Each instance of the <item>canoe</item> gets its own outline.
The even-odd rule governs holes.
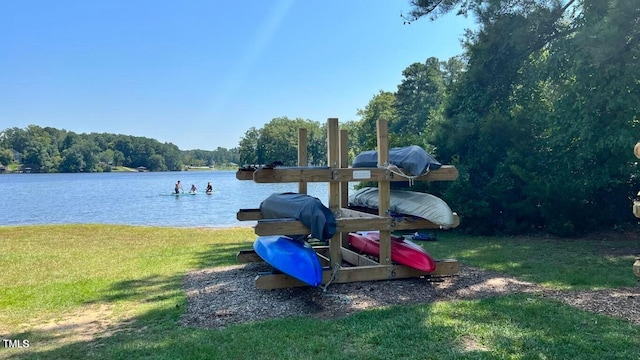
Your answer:
[[[396,190],[390,190],[390,211],[395,214],[415,216],[429,221],[439,226],[443,229],[448,229],[454,225],[455,219],[452,211],[448,204],[443,200],[431,194],[410,191]],[[379,205],[379,201],[378,188],[372,187],[366,187],[358,190],[349,196],[349,206],[361,207],[372,209],[378,209]]]
[[[435,261],[426,250],[414,243],[401,237],[392,235],[391,248],[391,257],[393,262],[423,271],[427,272],[431,272],[436,269],[436,265]],[[353,247],[366,254],[374,256],[379,256],[380,251],[379,232],[373,231],[364,233],[349,233],[349,242]]]
[[[289,237],[278,235],[272,236],[261,236],[256,239],[253,245],[255,252],[266,262],[281,272],[299,280],[308,285],[316,287],[322,283],[322,267],[314,249],[306,242],[294,240]]]

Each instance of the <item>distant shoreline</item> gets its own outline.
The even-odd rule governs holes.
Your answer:
[[[118,224],[94,223],[74,223],[70,224],[64,223],[36,224],[0,224],[0,228],[7,227],[35,227],[64,226],[112,226],[135,227],[163,228],[184,229],[223,230],[245,229],[254,226],[256,222],[249,222],[246,224],[226,226],[222,225],[215,226],[170,226],[152,225]]]

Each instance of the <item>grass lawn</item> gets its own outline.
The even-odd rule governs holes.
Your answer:
[[[208,330],[181,326],[178,321],[186,305],[182,284],[184,276],[189,270],[234,264],[236,251],[250,247],[255,236],[250,228],[214,230],[96,225],[0,227],[0,267],[4,271],[0,281],[0,335],[7,340],[29,341],[29,348],[0,348],[0,358],[77,359],[93,358],[122,359],[152,358],[162,359],[527,359],[634,359],[640,354],[640,326],[620,320],[586,312],[534,295],[518,294],[479,300],[441,302],[364,311],[343,319],[322,321],[305,318],[290,318],[231,326],[223,330]],[[586,290],[639,285],[631,271],[634,251],[638,251],[638,241],[593,238],[586,240],[562,240],[542,238],[476,238],[447,233],[426,245],[436,258],[456,258],[464,264],[507,273],[551,288]]]

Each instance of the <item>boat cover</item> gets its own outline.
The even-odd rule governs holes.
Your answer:
[[[311,229],[311,237],[321,240],[331,239],[337,230],[337,222],[332,212],[317,198],[304,194],[292,193],[288,192],[286,193],[275,193],[271,195],[262,202],[260,206],[260,211],[263,219],[273,219],[294,218]],[[286,235],[292,238],[296,236]]]
[[[402,168],[404,172],[414,176],[420,175],[430,170],[437,170],[443,165],[423,149],[415,144],[407,147],[391,148],[389,151],[389,162],[397,167]],[[377,167],[378,163],[378,159],[377,150],[361,152],[354,160],[352,168]]]
[[[431,194],[410,191],[394,190],[390,190],[390,211],[395,214],[410,215],[425,219],[445,229],[447,229],[454,225],[455,219],[452,211],[445,201]],[[379,209],[379,199],[378,188],[372,187],[366,187],[356,191],[349,196],[349,206],[363,207],[371,209]]]

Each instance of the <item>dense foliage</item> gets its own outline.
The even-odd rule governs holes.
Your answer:
[[[30,167],[34,172],[76,172],[109,171],[115,166],[122,166],[134,168],[143,167],[151,171],[181,170],[186,166],[208,166],[237,162],[238,154],[237,149],[228,150],[220,147],[213,151],[197,150],[181,151],[176,145],[169,143],[162,143],[150,138],[102,133],[79,134],[69,131],[47,127],[43,128],[35,125],[31,125],[24,129],[13,127],[0,132],[0,164],[8,164],[13,161],[19,161],[24,168]]]
[[[573,235],[590,230],[638,222],[632,215],[630,198],[640,189],[637,160],[633,155],[640,117],[640,1],[630,0],[412,0],[412,12],[404,17],[408,24],[423,17],[434,19],[453,10],[464,16],[473,16],[479,24],[477,31],[467,31],[464,55],[444,61],[434,58],[407,66],[396,92],[379,91],[359,113],[360,120],[341,124],[350,132],[350,155],[376,148],[375,121],[384,118],[389,124],[391,146],[419,145],[431,152],[442,162],[456,165],[460,173],[458,181],[427,185],[430,192],[440,195],[460,213],[465,230],[478,234],[506,233],[515,234],[541,230],[562,235]],[[263,129],[250,129],[241,143],[240,151],[243,162],[256,163],[280,160],[288,164],[295,164],[295,121],[275,119]],[[269,140],[282,152],[277,154],[265,146]],[[314,152],[314,160],[323,155]]]
[[[431,137],[440,160],[457,164],[462,177],[443,194],[463,212],[466,228],[479,233],[507,232],[516,233],[537,229],[567,235],[628,222],[632,219],[629,199],[638,189],[637,164],[631,150],[637,139],[638,110],[640,106],[640,4],[635,0],[521,1],[477,1],[472,9],[480,22],[480,30],[467,38],[467,69],[452,89],[445,108],[445,120],[436,127]]]
[[[462,13],[473,13],[481,24],[477,32],[468,34],[466,41],[466,69],[451,87],[444,108],[443,120],[428,133],[440,161],[454,163],[460,171],[460,179],[444,189],[443,195],[461,212],[466,229],[478,233],[518,233],[541,229],[564,236],[632,221],[629,198],[639,189],[637,164],[631,150],[637,139],[640,102],[640,3],[634,0],[593,0],[571,1],[516,0],[508,1],[487,0],[461,1],[415,1],[413,16],[437,16],[457,8]]]
[[[314,121],[301,119],[290,119],[286,117],[273,118],[259,130],[253,127],[248,130],[242,138],[239,145],[239,158],[241,163],[246,165],[263,164],[279,161],[288,166],[297,166],[298,142],[298,129],[302,128],[307,130],[308,148],[308,161],[310,165],[326,165],[327,160],[326,149],[326,126]]]

